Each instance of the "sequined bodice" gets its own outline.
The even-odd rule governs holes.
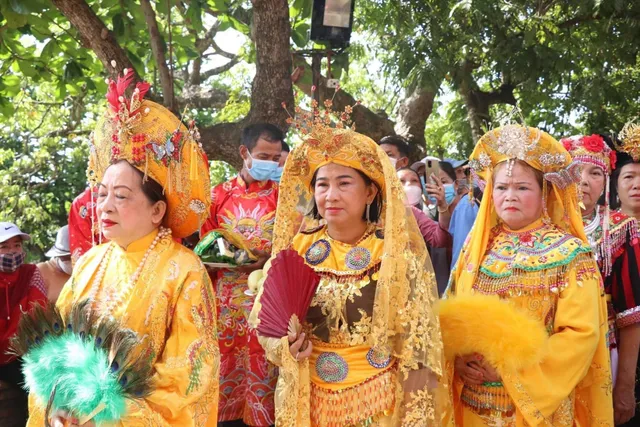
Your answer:
[[[376,290],[377,272],[380,264],[383,242],[383,236],[381,230],[370,229],[356,245],[350,245],[331,239],[323,228],[300,234],[294,239],[294,247],[314,269],[322,277],[308,313],[307,320],[315,337],[325,342],[336,344],[361,345],[371,333],[371,318]]]

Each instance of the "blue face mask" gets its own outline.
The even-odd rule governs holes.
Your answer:
[[[452,184],[444,184],[445,195],[445,199],[447,204],[451,204],[451,203],[455,197],[455,192],[454,185]]]
[[[276,182],[280,182],[283,171],[283,167],[278,167],[272,174],[271,178],[270,178],[271,180]]]
[[[278,162],[256,159],[253,158],[249,152],[248,154],[252,161],[252,167],[247,169],[251,177],[257,181],[265,181],[271,179],[274,174],[278,168]],[[245,162],[245,168],[246,166],[246,160]]]

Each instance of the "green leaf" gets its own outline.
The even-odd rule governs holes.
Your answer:
[[[233,28],[242,33],[248,35],[250,30],[248,26],[244,24],[231,15],[223,15],[218,18],[221,23],[219,27],[219,32],[225,31],[230,28]]]
[[[215,11],[226,12],[228,11],[228,6],[226,1],[224,0],[208,0],[207,4]]]
[[[81,66],[74,60],[72,60],[65,65],[63,83],[71,83],[76,79],[83,76],[83,72]]]
[[[203,32],[204,28],[202,22],[202,11],[201,6],[198,0],[192,0],[189,5],[189,7],[187,11],[186,16],[191,22],[192,27],[198,32]]]
[[[310,27],[308,23],[301,23],[292,29],[291,36],[294,42],[299,48],[305,47],[309,39],[309,31]]]
[[[112,18],[112,22],[113,32],[117,38],[124,36],[125,32],[125,26],[124,21],[121,14],[115,14]]]
[[[27,15],[31,12],[28,6],[29,2],[28,0],[9,0],[9,4],[11,8],[15,13],[23,15]]]
[[[20,91],[21,88],[20,85],[21,82],[19,77],[14,74],[10,74],[12,75],[7,75],[3,78],[2,82],[4,86],[3,90],[5,96],[10,98],[17,95]]]
[[[290,16],[296,19],[298,19],[302,11],[304,6],[305,0],[294,0],[290,8]]]
[[[52,59],[59,51],[59,49],[55,40],[52,39],[46,43],[42,50],[40,54],[40,58],[46,61],[47,60]]]
[[[130,50],[127,47],[126,51],[129,59],[132,63],[137,72],[139,76],[144,76],[145,67],[141,60],[140,61],[140,56],[135,54]]]
[[[12,101],[3,97],[0,97],[0,114],[4,116],[5,117],[9,118],[13,117],[15,110],[15,108]]]
[[[7,21],[6,25],[10,28],[15,29],[20,28],[27,24],[28,19],[28,15],[17,14],[10,10],[3,10],[4,14]]]
[[[17,60],[17,62],[21,72],[26,76],[31,77],[35,76],[37,73],[37,71],[34,66],[34,64],[35,63],[22,60]]]

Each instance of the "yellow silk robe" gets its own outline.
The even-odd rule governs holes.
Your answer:
[[[602,282],[588,245],[550,225],[538,221],[522,230],[514,231],[498,225],[490,234],[488,247],[474,283],[457,283],[454,277],[448,291],[449,301],[442,303],[440,314],[448,368],[452,371],[453,415],[457,426],[471,427],[490,426],[543,426],[556,427],[613,426],[611,391],[612,385],[607,344],[607,315]],[[500,383],[485,383],[482,387],[465,384],[453,367],[453,356],[480,353],[502,376]]]
[[[217,422],[219,355],[216,330],[215,297],[211,283],[202,263],[195,254],[175,242],[169,237],[164,237],[149,254],[145,266],[128,299],[114,309],[113,315],[138,334],[144,344],[151,347],[153,358],[153,372],[155,388],[152,394],[142,400],[129,403],[127,416],[116,425],[129,426],[215,426]],[[118,293],[138,267],[145,253],[157,234],[157,230],[131,244],[124,250],[111,242],[93,248],[78,261],[71,279],[64,288],[56,304],[64,315],[73,304],[89,297],[96,273],[109,245],[114,245],[99,292],[96,297],[98,311],[108,292]],[[30,412],[28,426],[42,427],[45,402],[40,402],[31,394],[29,400]]]

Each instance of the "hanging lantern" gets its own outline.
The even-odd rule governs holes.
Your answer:
[[[318,42],[328,42],[332,48],[339,48],[348,46],[353,24],[353,20],[355,0],[314,0],[311,27],[311,40]]]

